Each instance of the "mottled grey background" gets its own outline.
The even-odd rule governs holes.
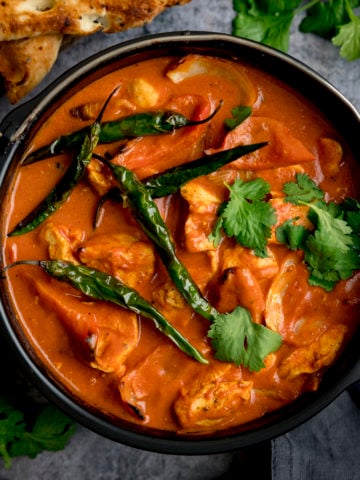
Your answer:
[[[0,464],[0,480],[176,480],[206,480],[251,478],[242,465],[243,453],[206,456],[177,456],[143,452],[132,448],[117,444],[79,426],[76,433],[65,450],[57,453],[44,452],[34,459],[23,458],[15,459],[11,470],[5,470]],[[273,442],[273,480],[354,480],[360,478],[360,413],[346,391],[331,405],[309,422]],[[231,25],[234,14],[231,0],[193,0],[190,4],[168,10],[147,26],[119,34],[107,35],[99,34],[77,41],[76,45],[63,51],[49,76],[37,89],[32,96],[71,66],[110,45],[147,34],[180,30],[202,30],[225,33],[231,33]],[[312,35],[298,33],[297,22],[293,24],[289,54],[312,67],[343,93],[356,107],[360,110],[360,61],[350,63],[340,58],[337,49],[328,42]],[[13,108],[5,98],[0,98],[0,122]],[[260,453],[256,461],[260,464],[263,460]]]

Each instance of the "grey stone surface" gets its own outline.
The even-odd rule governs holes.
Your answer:
[[[39,455],[34,459],[22,458],[14,459],[11,470],[5,470],[0,464],[0,480],[143,480],[213,480],[223,478],[243,478],[241,464],[234,469],[234,455],[229,453],[209,456],[176,456],[144,452],[115,443],[79,426],[77,432],[63,451],[55,453],[46,452]],[[202,30],[226,33],[231,33],[231,24],[234,14],[231,0],[193,0],[189,5],[170,9],[145,27],[118,34],[110,35],[97,34],[91,37],[80,39],[73,47],[63,50],[51,73],[30,97],[35,95],[54,79],[80,60],[84,59],[110,45],[146,34],[179,30]],[[306,64],[318,72],[343,93],[356,107],[360,110],[360,61],[350,63],[340,58],[337,49],[328,42],[316,37],[299,33],[296,22],[292,29],[289,54]],[[0,122],[13,108],[5,98],[0,98]],[[315,431],[318,425],[316,418],[303,427],[311,434]],[[324,451],[331,450],[332,436],[326,436]],[[279,470],[275,468],[273,478],[290,478],[285,471],[283,476],[278,476]],[[330,423],[327,415],[333,415],[329,408],[320,414]],[[286,457],[286,447],[280,442],[280,453]],[[285,444],[298,438],[289,436],[284,438]],[[304,477],[300,475],[290,477],[311,480],[318,477]],[[336,402],[337,408],[341,408],[342,396]],[[359,416],[355,416],[355,420],[360,430]],[[339,446],[342,438],[337,438],[335,446]],[[356,458],[360,458],[359,448]],[[321,478],[334,478],[330,476]]]

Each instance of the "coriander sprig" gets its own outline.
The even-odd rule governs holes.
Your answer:
[[[355,13],[354,9],[360,6],[360,0],[340,0],[334,1],[312,0],[301,6],[302,0],[291,0],[284,2],[273,0],[262,1],[256,0],[234,0],[233,5],[236,15],[233,21],[233,35],[247,38],[257,41],[286,52],[289,47],[290,29],[295,17],[306,12],[305,16],[299,24],[299,30],[303,33],[313,33],[331,41],[336,46],[340,48],[340,56],[350,61],[360,58],[360,19]]]
[[[309,280],[310,285],[323,287],[326,291],[331,291],[338,281],[350,278],[356,270],[360,269],[360,203],[352,198],[347,198],[341,203],[330,202],[326,203],[324,199],[325,194],[307,174],[297,174],[295,182],[287,182],[282,189],[286,196],[283,201],[297,205],[305,205],[309,208],[308,217],[313,227],[309,229],[297,224],[297,218],[289,218],[280,225],[276,227],[275,232],[277,240],[292,250],[302,249],[304,253],[304,259],[310,273]],[[267,200],[270,189],[269,184],[262,179],[258,178],[247,182],[237,179],[232,186],[226,185],[230,192],[229,200],[222,205],[218,213],[218,218],[214,228],[208,238],[216,245],[220,244],[223,232],[229,237],[234,237],[240,245],[252,249],[257,256],[266,257],[268,241],[271,236],[271,228],[277,221],[276,212]]]
[[[76,424],[61,411],[51,405],[47,405],[41,409],[34,419],[30,419],[25,410],[18,406],[16,406],[16,402],[2,395],[0,398],[0,455],[3,459],[5,468],[11,468],[12,458],[20,456],[27,456],[31,458],[35,457],[44,450],[53,451],[57,451],[64,448],[76,430]]]
[[[261,178],[259,178],[246,182],[240,179],[235,180],[232,186],[226,185],[230,192],[229,200],[221,207],[216,225],[209,238],[216,246],[220,243],[222,229],[228,237],[234,237],[240,245],[254,250],[256,255],[263,257],[267,257],[267,242],[271,235],[271,228],[276,222],[276,216],[275,211],[271,205],[266,201],[266,197],[270,192],[270,185]]]
[[[242,364],[251,371],[258,371],[265,366],[264,359],[271,353],[279,349],[282,343],[282,337],[276,332],[262,325],[253,322],[249,311],[241,306],[237,306],[231,313],[220,314],[214,319],[209,330],[208,335],[212,340],[212,344],[215,350],[215,355],[219,360],[233,362],[238,365]]]
[[[338,204],[332,202],[326,203],[323,199],[323,193],[313,181],[305,174],[298,174],[295,182],[286,183],[283,190],[286,195],[285,200],[290,203],[307,205],[309,209],[308,218],[314,227],[312,231],[294,223],[296,219],[291,219],[279,226],[276,230],[277,239],[293,250],[300,249],[304,251],[304,259],[310,273],[309,283],[314,286],[320,286],[327,291],[331,291],[339,280],[344,280],[350,278],[356,270],[360,268],[360,204],[356,199],[348,198]]]

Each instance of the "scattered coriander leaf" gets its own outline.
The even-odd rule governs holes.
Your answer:
[[[256,255],[263,257],[267,257],[267,241],[271,234],[271,228],[276,222],[276,216],[275,211],[271,205],[262,199],[270,192],[270,184],[259,178],[248,182],[237,179],[232,186],[228,186],[230,193],[229,201],[225,203],[221,209],[218,220],[212,233],[209,237],[213,241],[218,242],[221,228],[228,237],[235,237],[236,241],[245,247],[253,249]]]
[[[324,194],[320,188],[316,184],[307,174],[303,174],[297,173],[295,179],[296,177],[296,182],[289,182],[284,185],[283,191],[286,195],[285,201],[298,205],[305,202],[311,202],[314,200],[323,198]]]
[[[2,396],[0,396],[0,454],[3,458],[5,467],[10,469],[11,463],[11,454],[9,451],[10,445],[24,434],[25,430],[24,414],[20,411],[13,408],[10,402]]]
[[[275,351],[282,345],[282,340],[280,335],[264,326],[252,322],[250,312],[243,307],[237,306],[232,313],[224,314],[219,314],[211,325],[208,335],[212,340],[213,347],[216,351],[216,356],[219,360],[233,362],[237,365],[242,364],[251,371],[258,371],[265,366],[264,361],[265,357],[270,353]]]
[[[252,107],[248,106],[240,106],[233,108],[231,112],[232,118],[225,119],[224,123],[226,128],[229,130],[232,130],[242,123],[243,121],[251,115],[252,111]]]
[[[359,27],[360,19],[355,14],[354,9],[360,6],[360,0],[331,0],[327,1],[317,0],[310,0],[301,6],[301,0],[292,0],[288,1],[282,0],[233,0],[233,8],[236,13],[233,22],[232,35],[243,37],[262,43],[286,52],[288,51],[289,43],[290,29],[293,21],[296,16],[306,11],[306,15],[299,24],[299,30],[304,33],[312,33],[331,40],[334,45],[340,47],[340,55],[350,61],[360,58],[360,42]]]
[[[360,17],[357,16],[348,8],[350,20],[348,23],[339,26],[338,32],[336,36],[332,38],[332,42],[335,46],[340,47],[340,55],[348,61],[352,61],[360,58]]]
[[[287,51],[289,42],[290,29],[294,16],[294,10],[302,2],[299,0],[290,0],[287,2],[271,0],[267,2],[243,0],[236,0],[233,2],[234,8],[237,13],[233,21],[233,35],[248,38],[265,44],[283,51]]]
[[[33,458],[39,453],[44,450],[59,450],[64,448],[75,430],[75,423],[54,406],[51,405],[44,407],[36,417],[34,422],[25,412],[26,409],[22,410],[11,398],[7,399],[4,395],[0,395],[0,455],[3,459],[5,468],[10,468],[12,458],[19,456],[25,455]]]
[[[312,7],[308,9],[305,17],[301,22],[299,26],[299,30],[304,33],[313,33],[328,39],[335,35],[337,26],[348,22],[349,18],[347,13],[345,0],[334,0],[325,3],[323,2],[317,2]]]
[[[32,458],[44,450],[53,451],[57,451],[64,448],[75,431],[75,424],[62,412],[52,405],[48,405],[39,414],[31,431],[27,431],[15,442],[11,445],[10,450],[11,456],[28,456]]]

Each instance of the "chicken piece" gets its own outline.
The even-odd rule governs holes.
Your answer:
[[[262,323],[265,306],[265,298],[263,292],[259,283],[249,268],[243,268],[237,267],[225,271],[222,282],[218,288],[218,296],[217,309],[222,312],[231,312],[236,306],[240,305],[250,311],[253,321],[257,323]]]
[[[104,196],[110,189],[116,187],[117,183],[111,173],[109,168],[101,162],[95,159],[92,159],[86,170],[87,178],[90,183],[94,189],[100,196]]]
[[[265,309],[265,322],[268,327],[280,333],[285,342],[298,346],[304,346],[308,345],[320,336],[328,327],[328,319],[332,317],[334,313],[333,303],[328,301],[329,293],[324,291],[321,287],[310,287],[308,283],[308,274],[301,252],[293,252],[288,255],[283,262],[278,273],[274,279],[268,292]]]
[[[242,105],[253,105],[258,97],[258,93],[255,87],[249,80],[243,67],[227,60],[194,54],[189,54],[183,58],[172,68],[167,72],[167,76],[176,84],[199,75],[212,75],[225,78],[235,84],[239,91],[240,101]]]
[[[220,268],[223,273],[226,270],[238,267],[247,267],[252,271],[257,278],[264,279],[270,279],[276,275],[279,270],[279,266],[274,254],[270,248],[267,249],[267,257],[257,257],[252,250],[245,248],[238,244],[237,244],[231,248],[226,248],[222,249],[221,254]]]
[[[52,32],[47,34],[30,37],[28,35],[13,41],[0,41],[0,76],[10,102],[14,104],[18,102],[34,89],[46,76],[51,69],[58,56],[63,40],[63,34]],[[21,15],[14,15],[16,17]],[[2,7],[6,4],[2,4]]]
[[[201,125],[185,127],[178,130],[170,135],[146,136],[129,141],[125,149],[113,158],[114,163],[123,165],[132,170],[141,179],[160,173],[168,169],[185,163],[203,156],[204,145],[208,124],[206,123]],[[210,114],[212,110],[212,105],[208,99],[197,95],[183,95],[173,99],[166,105],[166,109],[180,112],[188,118],[194,120],[201,120],[207,118]]]
[[[164,307],[168,306],[173,309],[178,309],[182,310],[185,307],[186,303],[183,297],[177,288],[172,283],[168,282],[161,287],[153,291],[152,299],[153,297],[153,303],[155,306],[164,308]]]
[[[84,103],[73,107],[70,111],[71,116],[80,120],[85,121],[90,121],[90,120],[94,121],[98,116],[101,110],[102,104],[99,102],[90,102]]]
[[[215,225],[217,218],[217,212],[225,197],[225,186],[215,188],[208,179],[208,177],[201,177],[185,184],[180,190],[182,197],[188,202],[189,208],[189,214],[185,222],[184,231],[185,229],[185,245],[188,251],[193,252],[202,252],[217,249],[208,237]]]
[[[154,408],[160,411],[169,411],[178,394],[183,378],[191,378],[193,370],[192,362],[184,362],[184,354],[171,344],[163,344],[154,349],[146,356],[132,369],[127,371],[125,376],[122,377],[119,386],[119,390],[121,398],[124,403],[135,416],[141,420],[145,420]],[[161,395],[162,388],[166,391],[166,395]]]
[[[153,289],[152,294],[152,305],[156,308],[175,326],[185,326],[192,318],[194,314],[193,310],[187,303],[184,298],[172,282],[166,282],[158,288]]]
[[[134,78],[128,85],[128,90],[130,97],[131,101],[137,105],[145,109],[153,108],[158,104],[160,97],[160,91],[146,80],[142,78]]]
[[[121,281],[128,286],[135,289],[142,294],[142,286],[147,285],[151,280],[155,272],[155,255],[152,245],[147,241],[143,239],[137,230],[132,233],[121,233],[103,234],[95,235],[86,242],[79,251],[79,257],[81,262],[93,268],[107,272]]]
[[[278,264],[274,255],[270,249],[268,249],[269,256],[264,258],[257,257],[252,251],[237,244],[230,248],[225,247],[221,249],[218,271],[222,280],[218,290],[218,301],[217,308],[221,311],[232,311],[238,304],[248,309],[252,315],[253,320],[258,323],[262,323],[264,315],[265,305],[265,298],[264,293],[269,280],[275,276],[279,269]]]
[[[301,165],[292,165],[290,166],[269,169],[265,170],[258,170],[254,172],[254,178],[261,178],[270,184],[270,193],[273,198],[284,197],[284,193],[282,191],[285,183],[292,182],[295,180],[295,175],[301,173],[305,173],[305,168]]]
[[[76,254],[77,250],[81,246],[85,239],[85,232],[79,229],[72,229],[64,225],[58,225],[47,221],[41,231],[41,237],[48,243],[49,255],[51,259],[56,259],[70,262],[75,264],[79,263]]]
[[[274,208],[276,215],[277,219],[276,224],[272,226],[271,231],[271,236],[268,241],[269,244],[280,244],[276,237],[276,230],[278,226],[279,226],[288,220],[294,219],[294,225],[300,225],[308,229],[313,229],[312,223],[308,220],[307,216],[309,211],[309,207],[305,205],[296,205],[284,201],[284,198],[274,198],[269,200],[270,205]]]
[[[139,326],[136,314],[127,311],[115,306],[100,302],[87,301],[85,297],[75,295],[74,290],[66,285],[61,285],[62,290],[59,294],[59,282],[35,280],[34,287],[41,303],[42,303],[56,315],[64,326],[86,360],[92,367],[105,372],[115,372],[119,374],[124,373],[124,363],[137,345],[139,337]]]
[[[339,172],[342,160],[343,160],[343,149],[341,144],[337,140],[330,138],[324,137],[319,140],[319,155],[322,160],[322,169],[325,176],[331,176],[335,175]]]
[[[71,116],[80,120],[87,122],[96,120],[103,106],[103,101],[98,101],[96,102],[89,102],[80,104],[73,107],[70,111]],[[131,114],[136,111],[137,107],[134,103],[127,99],[119,96],[120,95],[124,95],[124,93],[120,93],[120,88],[117,92],[117,94],[112,97],[111,107],[107,111],[112,113],[108,116],[111,118],[120,118]]]
[[[235,169],[260,170],[269,169],[301,164],[314,161],[315,157],[300,140],[297,139],[285,125],[278,121],[271,118],[251,116],[238,126],[227,134],[220,149],[218,150],[208,150],[208,154],[232,148],[238,145],[264,142],[268,142],[268,145],[254,152],[243,156],[237,160],[229,164],[229,168]]]
[[[253,385],[253,381],[245,381],[241,379],[237,370],[235,375],[231,365],[227,364],[216,364],[203,371],[189,383],[182,388],[179,396],[174,405],[174,410],[181,426],[186,431],[198,431],[204,428],[216,427],[220,423],[223,425],[231,421],[237,411],[250,402]]]
[[[331,327],[327,330],[316,340],[305,347],[298,348],[280,363],[279,368],[279,372],[280,376],[292,379],[300,375],[316,373],[323,368],[332,364],[343,342],[347,330],[346,326],[340,324]]]

